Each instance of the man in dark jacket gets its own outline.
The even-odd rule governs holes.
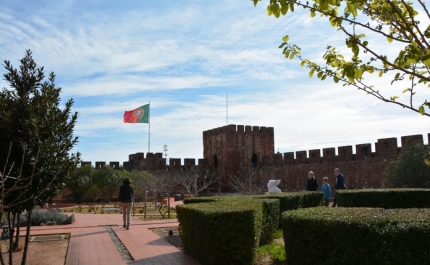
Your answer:
[[[118,202],[120,202],[122,210],[123,216],[123,228],[129,229],[130,222],[131,216],[131,209],[133,205],[134,200],[133,197],[134,193],[133,192],[133,188],[130,184],[131,182],[129,178],[124,178],[123,183],[120,187],[118,199]]]
[[[345,179],[343,174],[341,173],[339,168],[335,168],[334,170],[335,180],[335,190],[338,190],[345,189]],[[333,203],[332,207],[336,207],[337,204],[336,199],[336,194],[335,194]]]

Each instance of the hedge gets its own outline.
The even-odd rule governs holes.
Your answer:
[[[402,208],[430,208],[430,189],[367,189],[363,190],[341,190],[335,192],[339,207],[373,207],[389,209]]]
[[[323,264],[400,264],[429,264],[430,258],[430,209],[395,209],[367,208],[335,208],[317,207],[284,212],[281,217],[284,236],[286,256],[288,265]]]
[[[285,193],[266,195],[232,196],[196,197],[184,199],[184,205],[177,206],[177,217],[179,221],[179,231],[184,247],[184,252],[205,264],[253,264],[257,247],[272,242],[274,233],[280,222],[280,213],[286,210],[321,205],[323,200],[323,194],[315,192],[298,192],[296,193]]]
[[[263,220],[263,203],[259,202],[251,202],[243,203],[243,201],[230,200],[219,203],[203,203],[180,205],[177,206],[177,217],[180,223],[179,230],[185,253],[205,265],[230,264],[247,264],[252,265],[255,260],[255,254],[259,244]]]

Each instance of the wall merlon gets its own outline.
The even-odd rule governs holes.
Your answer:
[[[245,132],[244,131],[245,126],[243,125],[237,125],[237,131],[241,133]]]
[[[106,162],[102,161],[96,161],[95,164],[95,168],[99,169],[100,168],[101,168],[106,165]]]
[[[252,126],[252,130],[255,134],[255,132],[259,132],[260,128],[259,126]]]
[[[227,131],[230,132],[236,132],[236,126],[237,125],[231,124],[227,126]]]
[[[423,135],[411,135],[409,136],[402,136],[401,139],[401,143],[402,147],[404,147],[410,144],[416,143],[420,143],[422,144],[424,143],[423,139]]]
[[[245,125],[245,132],[249,132],[247,133],[252,132],[252,129],[250,125]]]
[[[120,163],[118,162],[111,162],[109,163],[110,167],[117,169],[121,168],[120,167]]]

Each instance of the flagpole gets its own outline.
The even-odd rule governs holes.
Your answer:
[[[150,108],[151,110],[150,106],[150,102],[149,100],[148,115],[148,129],[149,127],[148,134],[148,154],[150,151]]]
[[[228,124],[228,91],[226,88],[226,116],[227,126]]]

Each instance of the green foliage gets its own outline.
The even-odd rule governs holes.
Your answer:
[[[105,202],[109,202],[115,192],[117,192],[125,174],[128,174],[124,171],[116,170],[110,166],[104,166],[94,171],[93,182],[98,193],[103,197]]]
[[[285,249],[288,264],[349,264],[353,265],[370,264],[427,264],[430,257],[430,250],[427,245],[430,240],[430,209],[392,209],[386,210],[378,208],[337,208],[315,207],[284,212],[282,216],[282,226],[284,235]]]
[[[72,176],[66,183],[66,187],[67,187],[71,190],[71,194],[74,200],[74,202],[79,204],[84,202],[84,198],[88,193],[92,186],[92,180],[94,172],[94,168],[90,166],[85,166],[83,167],[78,167]]]
[[[186,199],[183,205],[177,207],[177,216],[180,223],[180,234],[184,247],[184,251],[189,255],[205,264],[252,264],[256,254],[256,247],[271,243],[276,233],[276,229],[279,225],[280,212],[289,209],[297,209],[301,207],[314,207],[320,205],[323,200],[323,194],[318,192],[298,192],[296,193],[284,193],[268,195],[228,196],[198,197]],[[253,235],[243,234],[245,230]],[[221,224],[224,228],[217,228]],[[240,236],[244,237],[238,242]]]
[[[430,189],[369,189],[367,190],[339,190],[336,195],[337,197],[338,205],[342,207],[373,207],[389,209],[400,208],[430,208]]]
[[[283,244],[279,242],[274,241],[267,245],[262,245],[264,246],[259,247],[258,251],[260,255],[265,256],[270,256],[270,258],[276,262],[284,262],[286,259],[285,249]]]
[[[179,231],[183,244],[185,253],[194,258],[203,264],[253,264],[260,239],[263,207],[261,202],[252,203],[249,199],[247,204],[239,200],[231,200],[218,203],[202,203],[182,205],[177,206],[177,214],[180,224]]]
[[[141,171],[133,170],[127,174],[125,174],[124,177],[127,175],[132,180],[132,184],[134,191],[135,197],[141,199],[139,200],[144,201],[145,191],[149,190],[153,190],[156,186],[157,180],[151,173],[145,171]]]
[[[19,178],[15,180],[10,179],[1,187],[6,189],[14,185],[18,187],[28,185],[29,180],[22,179],[33,176],[30,187],[8,195],[2,204],[7,205],[12,202],[21,202],[11,209],[5,209],[17,213],[23,210],[31,210],[37,205],[42,205],[60,193],[63,186],[80,161],[80,154],[71,153],[72,149],[78,141],[77,137],[73,137],[74,128],[77,118],[77,112],[71,114],[72,99],[66,100],[64,109],[60,109],[60,98],[61,88],[55,86],[55,74],[51,73],[46,81],[43,67],[39,67],[33,59],[31,51],[27,50],[24,58],[20,60],[19,69],[14,68],[9,61],[4,61],[6,72],[4,79],[10,84],[10,89],[3,88],[0,94],[0,168],[5,168],[6,164],[11,167],[10,175]],[[12,142],[12,148],[8,161],[9,147]],[[19,168],[22,163],[22,170]]]
[[[386,177],[386,182],[388,187],[397,188],[430,188],[430,166],[426,163],[430,158],[430,146],[421,144],[410,144],[403,147],[401,152],[397,159],[389,164],[386,168],[384,174]]]
[[[413,105],[413,97],[420,91],[424,92],[430,85],[430,15],[423,1],[419,0],[413,1],[388,0],[384,1],[374,0],[313,0],[309,1],[289,0],[271,0],[266,10],[269,16],[274,15],[277,19],[281,15],[287,15],[288,11],[293,12],[295,6],[309,11],[311,19],[315,17],[317,12],[328,21],[326,22],[346,37],[346,47],[349,52],[342,54],[334,47],[329,44],[323,57],[325,65],[321,65],[301,57],[301,50],[299,46],[289,43],[289,35],[285,36],[281,45],[285,57],[291,59],[295,57],[301,61],[301,66],[309,67],[309,78],[316,74],[319,79],[324,80],[328,77],[332,77],[335,83],[341,82],[345,85],[357,88],[385,102],[396,104],[404,108],[429,116],[430,103],[425,99],[417,105]],[[402,87],[397,95],[383,95],[379,89],[364,81],[365,76],[377,72],[379,77],[386,76],[391,79],[391,84],[400,82]],[[418,8],[423,14],[418,21]],[[407,94],[400,102],[400,94]],[[260,0],[253,0],[255,6]],[[392,51],[397,55],[391,56]],[[386,45],[379,45],[385,41]]]

